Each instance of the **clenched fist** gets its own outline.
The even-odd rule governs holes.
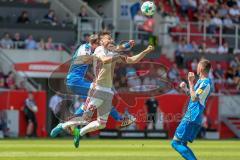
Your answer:
[[[145,51],[148,53],[149,53],[154,50],[154,47],[151,45],[149,45]]]
[[[193,83],[195,79],[195,75],[194,72],[189,72],[188,75],[188,79],[189,83]]]
[[[180,88],[185,89],[187,86],[185,82],[181,82],[179,86]]]

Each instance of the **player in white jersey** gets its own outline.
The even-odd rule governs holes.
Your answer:
[[[91,122],[87,125],[81,129],[75,128],[74,131],[74,141],[75,147],[78,147],[79,143],[80,136],[82,136],[90,132],[105,128],[108,118],[110,112],[112,107],[113,90],[112,89],[113,85],[113,81],[114,69],[117,62],[122,63],[136,63],[140,61],[145,55],[151,52],[154,48],[150,46],[146,49],[137,55],[130,57],[124,56],[117,53],[117,49],[109,50],[109,45],[110,47],[113,41],[109,32],[103,32],[99,34],[100,42],[100,46],[95,49],[94,55],[95,57],[94,64],[97,76],[94,82],[94,86],[90,96],[87,98],[86,105],[87,111],[91,112],[92,110],[97,109],[97,120]]]

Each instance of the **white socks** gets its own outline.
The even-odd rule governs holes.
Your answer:
[[[97,121],[93,121],[84,127],[80,130],[80,135],[82,136],[89,132],[95,131],[101,129],[105,128],[106,125],[101,124],[100,122],[96,120]]]

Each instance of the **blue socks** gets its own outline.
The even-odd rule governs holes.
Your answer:
[[[197,159],[192,151],[187,145],[186,143],[180,141],[174,140],[173,140],[171,144],[174,149],[181,154],[184,159],[185,157],[185,160],[197,160]]]
[[[84,110],[80,107],[75,111],[74,115],[77,116],[82,116],[84,112]]]
[[[116,107],[113,107],[110,113],[110,115],[115,119],[113,120],[119,121],[123,120],[123,118],[115,108]],[[82,106],[81,106],[75,111],[74,115],[77,116],[82,116],[84,112],[84,109],[83,111]]]
[[[123,118],[115,108],[116,107],[112,107],[110,114],[113,118],[114,120],[119,121],[123,120]]]

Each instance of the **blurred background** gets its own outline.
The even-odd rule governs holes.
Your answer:
[[[136,123],[123,130],[116,130],[116,123],[111,117],[105,130],[90,134],[89,137],[112,138],[171,138],[186,108],[189,99],[177,88],[180,82],[186,80],[186,74],[190,71],[196,72],[197,64],[200,58],[204,57],[211,60],[213,66],[209,76],[214,83],[214,92],[208,101],[201,133],[198,137],[210,139],[240,138],[240,132],[240,63],[239,59],[240,47],[239,35],[240,9],[240,0],[154,0],[157,7],[156,14],[152,17],[143,16],[139,8],[143,1],[134,0],[22,0],[0,0],[0,137],[48,137],[50,131],[59,121],[59,117],[55,116],[66,96],[62,91],[68,67],[61,67],[56,71],[59,66],[69,60],[77,46],[87,42],[90,35],[104,29],[109,30],[117,43],[131,39],[135,40],[137,46],[127,54],[132,55],[142,50],[149,44],[155,45],[156,49],[153,53],[147,56],[143,61],[149,65],[141,64],[124,66],[120,65],[116,68],[114,86],[119,90],[120,98],[115,97],[114,104],[120,113],[134,115],[137,119]],[[156,95],[146,92],[139,97],[135,92],[136,87],[138,92],[146,91],[144,86],[149,85],[159,87],[166,90]],[[77,107],[84,101],[81,97],[76,96],[72,104]],[[29,104],[37,107],[36,112],[32,112],[27,109]],[[49,78],[53,83],[49,86]],[[132,92],[125,88],[133,88]],[[58,74],[51,76],[53,71]]]

